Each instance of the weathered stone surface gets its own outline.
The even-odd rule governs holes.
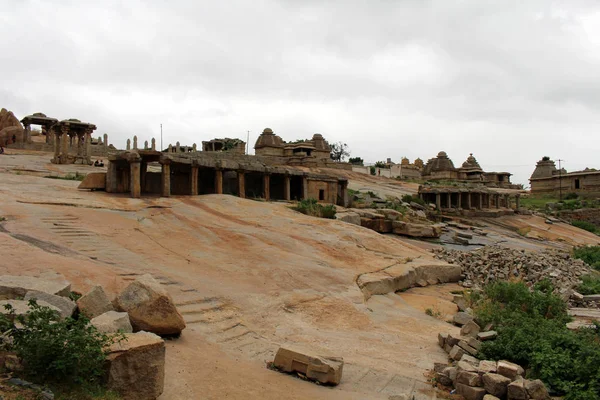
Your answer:
[[[90,291],[77,300],[77,305],[82,313],[88,318],[92,319],[106,312],[114,310],[113,306],[105,292],[101,286],[94,286]]]
[[[456,367],[458,371],[477,372],[478,370],[478,368],[472,364],[468,362],[462,360],[456,363]]]
[[[470,364],[475,367],[476,367],[479,365],[480,361],[476,358],[467,354],[465,354],[461,357],[460,361],[469,363]]]
[[[69,282],[63,281],[45,280],[29,276],[16,276],[4,275],[0,277],[0,299],[9,299],[22,298],[30,291],[37,291],[65,297],[69,296],[71,290],[71,286]]]
[[[361,219],[359,214],[354,212],[344,212],[342,213],[336,213],[336,214],[335,218],[344,222],[349,223],[360,226],[361,224]]]
[[[482,386],[482,382],[481,377],[476,372],[459,371],[456,378],[456,383],[464,384],[469,386],[478,387]]]
[[[472,337],[468,337],[465,341],[467,342],[467,344],[476,350],[479,351],[482,345],[482,343],[476,339]]]
[[[107,387],[119,393],[124,400],[155,400],[162,394],[164,386],[165,348],[164,341],[157,335],[146,332],[139,332],[134,334],[126,334],[126,340],[112,345],[107,358],[107,372],[108,380]]]
[[[518,379],[508,384],[507,389],[507,394],[508,400],[527,400],[529,397],[525,388],[523,379]]]
[[[456,379],[458,372],[457,368],[455,367],[447,367],[441,372],[446,375],[450,378],[450,380],[454,382]]]
[[[62,318],[67,318],[72,316],[77,308],[76,303],[72,301],[65,297],[54,295],[47,293],[36,291],[28,291],[24,298],[24,301],[28,301],[31,299],[35,299],[39,302],[40,301],[44,301],[47,303],[52,305],[58,309],[60,314]]]
[[[463,336],[470,336],[475,338],[480,331],[481,329],[475,321],[471,320],[464,324],[461,329],[459,333]]]
[[[548,392],[543,382],[539,380],[525,380],[524,385],[527,392],[529,396],[532,400],[543,400],[550,399]]]
[[[448,339],[448,334],[446,333],[439,333],[438,336],[438,342],[440,346],[440,347],[444,348],[446,341],[447,337]]]
[[[486,394],[483,398],[483,400],[502,400],[497,397],[490,394]]]
[[[362,218],[373,219],[384,219],[384,216],[378,213],[374,210],[362,209],[353,208],[348,210],[348,212],[353,212],[357,214]]]
[[[458,346],[461,348],[467,353],[472,356],[475,356],[477,353],[477,349],[474,348],[468,344],[465,340],[461,340],[460,342],[459,340]]]
[[[361,217],[360,225],[367,228],[375,231],[379,233],[392,233],[392,221],[380,218],[374,219],[367,218]]]
[[[452,359],[459,361],[461,358],[465,353],[464,349],[463,349],[457,345],[455,345],[451,350],[449,354],[449,357]]]
[[[10,313],[4,308],[8,304],[13,307],[13,312],[15,316],[24,315],[31,309],[27,301],[21,300],[9,299],[11,300],[0,300],[0,314],[7,315]],[[60,310],[56,307],[44,301],[41,300],[36,302],[40,306],[47,307],[55,311],[60,314]]]
[[[479,364],[478,369],[481,374],[490,373],[496,373],[497,371],[497,365],[496,361],[482,360]]]
[[[441,227],[437,225],[430,225],[424,224],[410,223],[402,221],[394,221],[392,227],[393,225],[393,231],[395,234],[414,237],[420,237],[435,238],[440,237],[441,233]]]
[[[453,385],[453,381],[449,378],[447,374],[445,374],[442,372],[436,372],[435,375],[436,381],[445,386],[451,386]]]
[[[473,320],[474,318],[473,316],[465,312],[459,312],[453,316],[453,322],[457,325],[462,326]]]
[[[109,333],[123,332],[124,333],[132,333],[133,329],[130,322],[128,314],[123,312],[109,311],[94,318],[90,321],[92,325],[96,327],[100,332]]]
[[[511,381],[516,379],[518,375],[519,376],[523,376],[524,372],[523,368],[517,364],[502,360],[497,362],[497,373],[506,377],[510,379]]]
[[[461,384],[455,384],[457,394],[462,395],[465,400],[482,400],[486,394],[486,389],[479,387],[471,387],[467,385]]]
[[[466,299],[461,295],[454,295],[453,301],[457,306],[460,312],[461,311],[465,311],[468,307],[468,305]]]
[[[385,219],[387,219],[393,221],[398,220],[396,219],[402,218],[403,214],[398,211],[391,209],[379,209],[375,211],[380,214],[384,215]]]
[[[78,187],[78,189],[83,189],[102,190],[106,188],[106,173],[102,172],[96,172],[94,173],[88,173]]]
[[[280,370],[286,372],[298,372],[305,375],[308,378],[326,384],[338,385],[341,381],[343,369],[343,359],[340,357],[324,357],[312,354],[307,350],[296,348],[288,348],[280,347],[273,362],[274,366]]]
[[[484,332],[481,332],[477,334],[477,338],[481,341],[491,340],[496,338],[498,334],[497,335],[497,331],[488,331]]]
[[[462,337],[454,337],[453,335],[449,334],[446,340],[446,344],[448,344],[453,347],[453,346],[457,345],[460,340],[462,340]]]
[[[446,367],[447,369],[448,365],[447,363],[436,363],[438,362],[434,363],[434,372],[442,372]]]
[[[178,311],[169,293],[150,275],[146,274],[138,278],[119,294],[115,301],[117,309],[128,313],[133,327],[134,331],[142,330],[155,333],[160,335],[179,334],[186,327],[183,317]]]
[[[484,387],[487,392],[497,397],[501,398],[505,396],[507,392],[507,386],[512,380],[508,378],[499,374],[491,373],[485,373],[482,378]]]

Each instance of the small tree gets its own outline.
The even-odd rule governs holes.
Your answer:
[[[377,168],[387,168],[387,165],[382,161],[377,161],[374,166]]]
[[[362,158],[358,157],[350,157],[348,160],[348,161],[350,164],[362,166],[364,164],[364,160]]]
[[[347,144],[342,142],[337,142],[339,143],[334,143],[330,145],[331,152],[330,153],[330,157],[333,161],[340,162],[344,161],[345,158],[350,156],[350,153],[348,149],[348,145]]]

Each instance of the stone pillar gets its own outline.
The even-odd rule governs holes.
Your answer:
[[[241,170],[237,172],[238,182],[238,194],[240,198],[245,198],[245,174],[243,170]]]
[[[458,192],[458,195],[457,208],[460,209],[462,208],[462,193],[460,192]]]
[[[164,160],[160,163],[162,164],[161,179],[161,195],[164,197],[169,197],[171,194],[170,170],[170,161]]]
[[[169,153],[173,152],[172,147],[172,146],[170,143],[168,146],[168,151],[167,149],[168,153]]]
[[[193,143],[192,150],[194,153],[195,151],[196,153],[197,149],[196,143]]]
[[[136,150],[138,149],[138,145],[137,140],[138,140],[137,135],[134,135],[133,140],[133,149]]]
[[[76,143],[76,155],[80,157],[84,156],[84,139],[83,134],[77,134],[76,139],[75,137]]]
[[[126,150],[131,150],[131,140],[129,139],[127,139],[126,146]]]
[[[27,125],[24,125],[24,130],[23,134],[24,138],[23,139],[24,143],[30,143],[32,142],[31,137],[31,128],[29,124],[25,124]]]
[[[156,151],[156,142],[154,138],[152,138],[151,143],[151,149],[152,151]]]
[[[471,209],[472,205],[471,207],[471,193],[469,192],[467,192],[467,202],[466,207],[467,209]]]
[[[144,150],[147,150],[148,148],[148,143],[147,139],[144,143]]]
[[[441,210],[441,195],[440,193],[436,193],[436,208],[439,210]]]
[[[265,173],[264,177],[263,175],[263,196],[266,201],[269,201],[270,199],[270,176],[268,173]]]
[[[452,203],[451,199],[452,197],[452,193],[448,192],[447,195],[447,208],[452,208]]]
[[[284,177],[284,198],[286,201],[290,201],[291,199],[291,179],[290,175],[286,174]]]
[[[141,168],[140,174],[141,176],[141,189],[142,195],[146,190],[146,182],[147,166],[147,162],[144,162],[142,159],[140,168]]]
[[[303,175],[302,179],[303,187],[302,199],[308,199],[308,179],[307,175]]]
[[[192,165],[190,175],[190,181],[191,195],[195,196],[198,195],[198,166],[196,165]]]
[[[344,207],[348,207],[349,203],[348,194],[348,182],[346,181],[342,183],[342,202],[343,202],[342,206]]]
[[[223,192],[223,171],[219,169],[215,169],[215,193],[218,194],[222,194]]]
[[[497,193],[495,196],[495,206],[497,210],[500,206],[500,197]]]
[[[518,193],[515,197],[516,209],[516,211],[519,211],[520,209],[520,196]]]
[[[141,164],[139,159],[130,162],[130,191],[131,197],[136,198],[141,197],[141,181],[140,164]]]
[[[108,135],[105,133],[103,136],[103,140],[104,140],[103,142],[104,146],[108,148],[109,144],[108,141]]]
[[[59,133],[55,135],[54,142],[54,156],[52,162],[58,164],[60,163],[60,159],[61,143],[62,135]]]
[[[177,140],[175,148],[175,152],[178,153],[180,152],[180,142],[178,141]]]
[[[45,125],[42,125],[41,128],[41,132],[45,137],[45,142],[46,144],[50,144],[51,142],[50,138],[50,134]]]
[[[483,195],[482,193],[478,193],[478,209],[480,209],[480,211],[483,207]]]
[[[108,164],[106,179],[106,192],[111,193],[112,193],[116,192],[117,184],[117,166],[116,162],[110,161],[109,159]]]
[[[60,163],[65,163],[68,159],[69,147],[69,143],[71,138],[68,135],[68,128],[64,129],[63,130],[62,147],[60,157]]]
[[[487,208],[490,209],[492,208],[491,203],[491,194],[487,194]]]
[[[510,197],[509,195],[505,195],[505,198],[506,208],[511,208],[511,204]]]
[[[91,146],[92,137],[91,135],[93,131],[91,130],[86,130],[85,133],[84,146],[85,144],[85,159],[88,165],[92,165],[91,159],[91,155],[92,151]]]

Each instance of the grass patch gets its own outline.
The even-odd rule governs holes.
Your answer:
[[[561,298],[553,294],[553,288],[549,281],[542,281],[531,290],[523,283],[496,282],[486,287],[483,299],[478,302],[474,309],[478,322],[482,325],[493,323],[499,335],[495,340],[484,342],[479,354],[484,358],[494,360],[506,359],[522,365],[527,371],[528,378],[541,379],[553,395],[564,395],[566,400],[600,399],[600,375],[598,367],[600,360],[600,325],[593,329],[581,329],[577,331],[570,331],[565,325],[570,319],[567,313],[567,305]]]
[[[578,286],[577,291],[584,295],[589,295],[600,294],[600,274],[595,274],[593,275],[588,275],[582,276],[582,283]]]
[[[306,199],[300,201],[293,209],[304,214],[317,217],[330,219],[334,219],[336,214],[336,209],[334,205],[330,204],[325,205],[321,204],[315,199]]]
[[[580,259],[595,269],[600,271],[600,246],[585,246],[583,247],[578,247],[573,250],[573,256],[578,259]]]
[[[86,174],[81,174],[77,172],[73,173],[69,173],[64,176],[57,176],[51,175],[45,176],[45,178],[54,179],[68,180],[77,181],[82,181],[86,178]]]
[[[527,196],[529,197],[522,196],[520,199],[520,206],[524,208],[538,210],[545,210],[548,203],[556,203],[560,200],[552,196]]]
[[[589,222],[585,221],[580,221],[574,220],[573,222],[572,220],[572,225],[579,228],[587,231],[593,233],[597,234],[598,232],[598,228],[593,224]]]

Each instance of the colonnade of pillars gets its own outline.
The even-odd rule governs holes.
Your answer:
[[[69,153],[69,149],[73,144],[73,140],[76,140],[77,150],[77,158],[91,165],[91,135],[93,130],[89,129],[75,135],[69,135],[69,127],[61,127],[60,129],[54,131],[54,154],[53,163],[60,164],[67,163]]]
[[[512,207],[510,195],[506,194],[503,195],[499,194],[473,193],[465,193],[465,204],[463,204],[463,193],[449,193],[436,193],[436,206],[440,211],[442,208],[442,196],[446,197],[445,202],[446,208],[470,209],[475,208],[475,209],[492,208],[492,198],[494,198],[493,203],[497,209],[503,206],[508,209]],[[520,195],[515,195],[516,209],[520,209]],[[453,207],[452,195],[456,195],[456,200]],[[421,193],[421,198],[424,198]]]

